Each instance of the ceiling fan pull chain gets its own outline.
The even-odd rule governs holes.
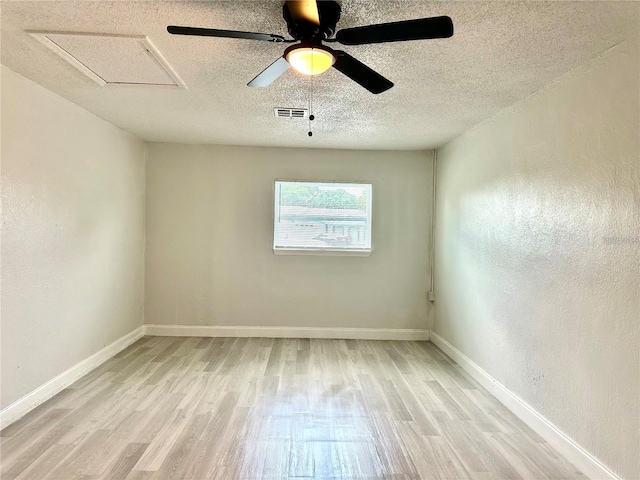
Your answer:
[[[312,137],[313,134],[311,128],[311,122],[316,118],[312,113],[313,88],[314,85],[313,82],[314,75],[309,75],[309,98],[308,119],[308,123],[309,127],[308,136]],[[311,68],[313,72],[313,55],[311,58]]]

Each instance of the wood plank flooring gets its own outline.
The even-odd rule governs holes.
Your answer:
[[[203,479],[386,479],[483,480],[514,479],[587,479],[574,468],[429,342],[237,338],[191,338],[145,337],[0,433],[1,480],[52,479]]]

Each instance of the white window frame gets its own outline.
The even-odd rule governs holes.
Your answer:
[[[307,255],[330,256],[354,256],[367,257],[372,253],[373,247],[373,212],[372,208],[373,186],[373,182],[351,181],[334,181],[312,180],[276,179],[273,184],[273,190],[272,194],[273,204],[273,216],[272,220],[273,230],[273,242],[272,246],[274,254],[279,255]],[[309,247],[279,247],[276,245],[277,221],[280,207],[277,196],[278,190],[278,182],[291,182],[313,184],[324,184],[365,185],[370,186],[370,194],[367,199],[367,212],[369,212],[368,234],[371,241],[370,248],[331,248]]]

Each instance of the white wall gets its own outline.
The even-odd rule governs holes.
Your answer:
[[[631,480],[640,477],[639,455],[640,381],[640,291],[640,191],[638,41],[634,39],[616,47],[523,102],[446,145],[438,153],[436,233],[436,332],[620,475]]]
[[[198,146],[163,144],[149,144],[147,165],[146,280],[146,322],[152,324],[245,326],[349,327],[386,328],[429,328],[427,294],[429,286],[428,246],[430,221],[432,154],[428,152],[385,152]],[[368,257],[297,256],[277,256],[272,252],[274,179],[364,181],[373,183],[373,253]]]
[[[144,186],[144,143],[79,107],[2,66],[1,99],[2,208],[1,339],[1,404],[3,408],[137,327],[143,324]]]

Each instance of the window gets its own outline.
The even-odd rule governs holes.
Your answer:
[[[371,217],[372,185],[359,183],[275,181],[274,242],[274,253],[316,253],[368,255],[371,250]]]

